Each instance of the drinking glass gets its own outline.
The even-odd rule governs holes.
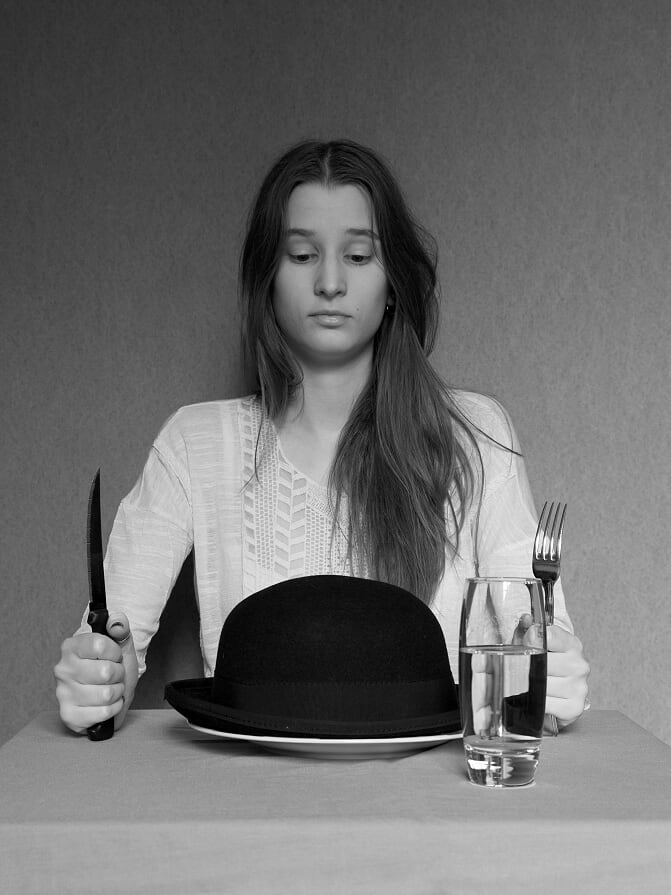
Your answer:
[[[465,754],[470,782],[495,787],[528,785],[533,782],[539,757],[544,716],[547,678],[547,648],[542,583],[536,578],[473,578],[466,581],[460,628],[459,690]]]

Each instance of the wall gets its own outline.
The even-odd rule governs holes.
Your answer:
[[[85,546],[86,499],[92,475],[101,466],[105,537],[119,499],[133,484],[160,423],[181,404],[240,393],[235,289],[237,257],[251,192],[275,154],[298,138],[346,135],[373,145],[390,159],[417,213],[439,240],[445,314],[435,363],[450,382],[496,394],[509,408],[525,446],[531,480],[539,503],[547,496],[568,500],[564,580],[572,616],[593,664],[592,701],[597,706],[618,708],[671,744],[670,559],[669,385],[671,178],[671,10],[663,0],[501,0],[497,2],[293,0],[289,2],[80,2],[4,2],[2,206],[7,225],[1,271],[2,537],[3,622],[0,655],[0,742],[40,710],[54,707],[52,671],[62,638],[76,626],[87,597]],[[150,703],[180,659],[156,659]],[[171,646],[183,623],[176,612],[157,654]]]

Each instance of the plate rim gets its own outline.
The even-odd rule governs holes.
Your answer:
[[[220,738],[272,744],[340,746],[347,745],[363,746],[368,745],[406,745],[440,743],[463,738],[462,730],[449,733],[410,737],[406,736],[385,738],[314,738],[269,736],[229,732],[208,728],[196,724],[186,719],[189,727],[200,732]]]

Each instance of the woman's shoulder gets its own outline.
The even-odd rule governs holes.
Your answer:
[[[477,441],[485,440],[497,443],[509,449],[519,450],[517,438],[510,416],[499,400],[494,396],[467,390],[452,389],[450,393],[459,414],[469,427]]]
[[[156,440],[157,444],[163,443],[174,444],[181,442],[187,444],[199,441],[225,438],[228,432],[239,427],[241,419],[250,418],[255,414],[258,401],[252,394],[242,397],[202,402],[182,406],[168,417],[161,428]]]

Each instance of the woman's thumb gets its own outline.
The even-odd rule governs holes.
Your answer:
[[[121,612],[110,612],[107,624],[107,634],[114,640],[124,649],[127,644],[133,645],[133,640],[129,622],[125,614]]]

